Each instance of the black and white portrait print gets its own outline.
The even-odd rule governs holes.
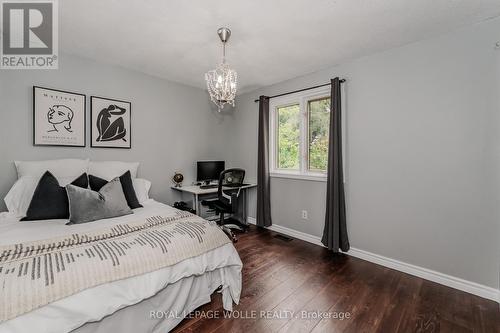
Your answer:
[[[91,135],[92,139],[91,144],[92,147],[123,148],[131,148],[131,103],[123,101],[99,97],[91,96]]]
[[[65,131],[69,133],[73,132],[71,125],[74,117],[74,113],[71,108],[65,105],[54,105],[48,109],[47,118],[48,122],[52,125],[52,128],[47,131],[52,132],[64,133]]]
[[[86,96],[81,94],[33,86],[33,105],[34,145],[66,146],[85,147],[85,122]]]

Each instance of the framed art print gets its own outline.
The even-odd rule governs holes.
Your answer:
[[[120,148],[131,149],[131,103],[129,102],[93,96],[92,95],[90,100],[91,108],[91,147],[114,148]]]
[[[86,96],[82,94],[59,90],[33,86],[33,140],[35,146],[58,146],[85,147],[85,137],[86,129],[85,125],[86,119]]]

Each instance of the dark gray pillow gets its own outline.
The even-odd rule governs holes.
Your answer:
[[[84,189],[70,184],[66,186],[69,202],[69,211],[70,215],[68,224],[77,224],[126,215],[133,213],[127,203],[119,177],[104,185],[98,193],[89,189]]]
[[[121,176],[119,178],[122,185],[123,191],[128,204],[131,209],[141,208],[143,207],[138,201],[131,176],[130,169]],[[101,178],[89,174],[89,184],[91,189],[95,191],[99,191],[104,185],[108,183],[107,181]]]
[[[46,171],[39,181],[32,198],[28,209],[26,213],[26,217],[22,218],[21,221],[29,221],[55,219],[69,219],[69,206],[67,193],[64,187],[60,187],[57,179],[48,171]],[[89,184],[87,174],[84,173],[70,184],[83,188],[87,188]]]

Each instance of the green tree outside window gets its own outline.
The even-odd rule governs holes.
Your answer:
[[[320,98],[322,99],[310,100],[308,103],[309,127],[309,142],[308,152],[309,162],[308,168],[312,171],[326,171],[327,167],[328,159],[329,126],[330,120],[330,98]]]
[[[278,151],[277,154],[277,168],[282,169],[299,170],[300,120],[300,109],[299,104],[297,104],[286,106],[277,108],[278,123],[277,144]]]

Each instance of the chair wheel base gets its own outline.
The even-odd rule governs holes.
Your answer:
[[[230,238],[233,243],[236,243],[238,240],[234,233],[233,233],[231,229],[227,228],[228,227],[221,226],[221,228],[226,235]]]

